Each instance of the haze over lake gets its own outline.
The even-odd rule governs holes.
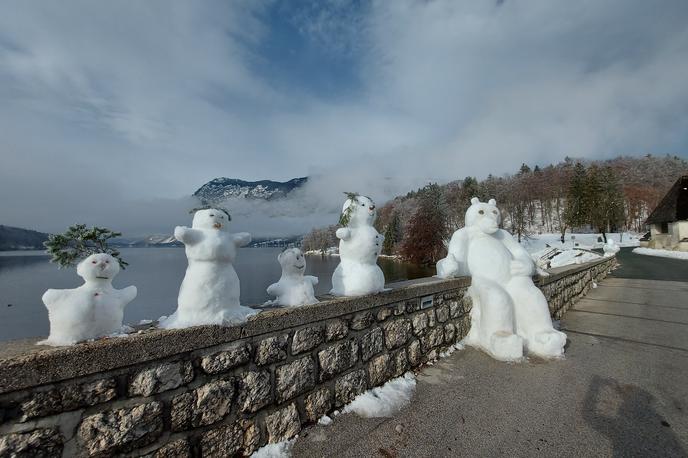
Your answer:
[[[83,284],[74,269],[59,269],[48,261],[48,256],[41,251],[22,252],[0,252],[0,341],[47,335],[49,330],[48,313],[41,301],[42,294],[49,288],[73,288]],[[184,249],[179,248],[132,248],[121,250],[123,258],[131,264],[115,278],[113,285],[119,289],[133,284],[138,287],[138,297],[125,308],[124,320],[125,324],[135,324],[144,319],[156,320],[163,315],[170,315],[176,308],[178,291],[187,265]],[[265,291],[267,286],[279,279],[282,270],[276,258],[281,248],[245,248],[240,250],[235,267],[241,282],[241,301],[243,305],[261,304],[270,298]],[[315,289],[316,295],[327,293],[331,287],[331,276],[339,261],[338,257],[308,256],[306,274],[316,276],[321,280]],[[388,282],[434,275],[434,270],[383,258],[378,260]]]

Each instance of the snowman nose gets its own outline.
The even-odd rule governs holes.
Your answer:
[[[374,210],[375,209],[375,205],[371,205],[369,208],[370,210]]]

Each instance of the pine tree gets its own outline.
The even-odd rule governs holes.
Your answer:
[[[95,226],[89,229],[83,224],[77,224],[69,227],[65,233],[50,235],[44,245],[48,254],[51,255],[51,262],[58,264],[58,267],[69,267],[73,266],[81,260],[93,254],[102,253],[109,254],[118,261],[121,268],[124,269],[129,264],[122,259],[118,250],[109,246],[108,240],[121,236],[122,234],[106,228],[96,227]]]
[[[589,223],[589,213],[587,205],[589,201],[589,196],[586,192],[586,188],[588,184],[587,173],[584,165],[579,162],[574,167],[573,173],[571,177],[567,194],[566,207],[564,211],[564,220],[569,227],[579,227]],[[562,232],[562,242],[564,236],[565,228]]]
[[[389,223],[387,224],[384,235],[384,240],[383,244],[382,253],[386,255],[393,255],[395,252],[395,248],[401,237],[400,219],[398,212],[394,212]]]
[[[407,260],[413,263],[426,265],[435,263],[444,256],[446,251],[445,244],[447,235],[446,216],[443,206],[441,188],[436,184],[429,184],[419,192],[419,206],[409,222],[404,240],[401,249],[402,256]]]

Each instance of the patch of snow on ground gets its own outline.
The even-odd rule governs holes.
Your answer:
[[[326,415],[324,415],[318,420],[317,424],[322,426],[326,426],[330,425],[333,421],[332,418]]]
[[[343,414],[351,412],[365,418],[388,417],[393,415],[409,404],[416,388],[416,379],[414,373],[408,372],[402,376],[391,380],[383,385],[369,390],[358,396],[342,410]]]
[[[543,233],[530,236],[522,239],[521,243],[528,252],[532,253],[546,249],[548,244],[550,248],[558,248],[563,250],[575,248],[591,249],[604,247],[604,242],[601,233],[573,234],[567,233],[564,238],[564,243],[561,242],[561,235],[557,233]],[[608,240],[613,240],[618,247],[635,247],[639,246],[639,240],[642,235],[625,232],[623,233],[610,233],[606,234]]]
[[[633,250],[633,253],[642,255],[646,255],[671,258],[677,259],[688,260],[688,252],[675,251],[659,249],[643,248],[637,248]]]
[[[551,268],[555,268],[573,264],[580,264],[601,259],[599,254],[589,252],[581,250],[576,250],[572,249],[563,251],[552,258],[550,262]]]
[[[442,358],[448,357],[458,350],[463,350],[465,349],[465,345],[463,343],[459,342],[447,348],[445,351],[441,352],[439,356]]]
[[[141,325],[147,325],[152,323],[153,321],[154,320],[146,319],[141,319],[138,324]]]
[[[254,452],[251,456],[251,458],[287,458],[291,456],[291,450],[295,442],[296,438],[290,440],[271,444],[267,444]]]

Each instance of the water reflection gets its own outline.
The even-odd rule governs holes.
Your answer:
[[[47,335],[49,328],[47,313],[41,301],[42,292],[50,288],[74,288],[83,283],[73,269],[58,269],[56,265],[50,263],[44,252],[0,252],[0,341],[20,338]],[[121,250],[122,256],[131,264],[117,276],[112,284],[118,289],[132,284],[138,287],[138,297],[125,309],[125,323],[137,323],[143,319],[156,319],[163,315],[168,315],[175,310],[178,292],[187,264],[184,250],[179,248],[133,248]],[[235,267],[241,282],[241,302],[246,305],[261,304],[270,298],[265,291],[266,287],[280,278],[281,270],[276,258],[281,248],[247,248],[240,250]],[[340,260],[336,257],[308,256],[306,274],[319,277],[320,281],[315,289],[316,295],[326,294],[331,288],[331,276]],[[425,268],[395,261],[388,258],[380,258],[379,263],[388,282],[432,276],[435,272],[433,268]]]

